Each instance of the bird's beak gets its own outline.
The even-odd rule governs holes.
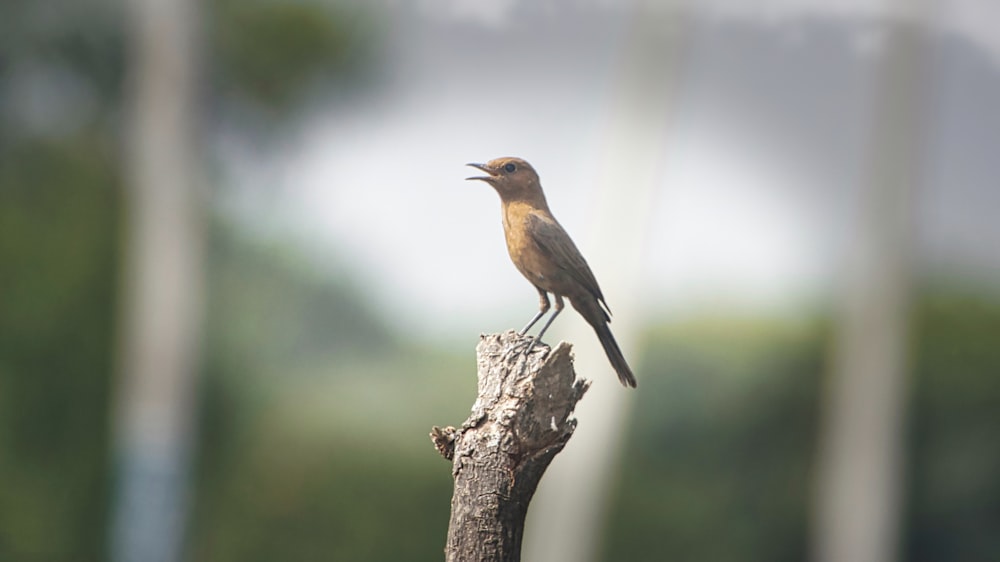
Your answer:
[[[468,163],[467,166],[473,167],[483,171],[490,175],[486,176],[474,176],[466,178],[466,180],[479,180],[488,182],[492,182],[495,178],[496,174],[491,168],[484,164],[480,163]]]

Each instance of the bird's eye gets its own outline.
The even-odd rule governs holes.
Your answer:
[[[509,173],[513,173],[516,169],[516,165],[512,163],[508,163],[504,165],[504,170]]]

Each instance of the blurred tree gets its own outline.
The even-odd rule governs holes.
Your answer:
[[[119,257],[122,189],[119,127],[122,113],[122,81],[126,71],[122,4],[93,0],[57,4],[8,1],[0,3],[5,17],[0,18],[0,479],[0,560],[106,560],[105,532],[109,466],[107,455],[116,283]],[[205,7],[213,14],[207,50],[211,55],[211,87],[200,90],[204,104],[218,109],[251,103],[274,123],[292,116],[306,94],[369,64],[365,50],[375,39],[353,10],[320,2],[227,2],[220,0]],[[210,130],[223,116],[213,113],[200,122],[200,133]],[[252,133],[266,136],[273,130],[257,127]]]
[[[358,291],[294,262],[285,249],[248,245],[244,235],[215,219],[209,234],[209,323],[191,555],[194,560],[438,560],[446,528],[450,482],[445,467],[424,439],[426,428],[449,417],[461,419],[467,404],[439,391],[461,392],[452,373],[468,364],[441,355],[418,355],[373,316]],[[77,2],[3,2],[0,35],[0,561],[106,561],[108,411],[122,204],[118,138],[124,54],[120,4],[88,0]],[[791,327],[724,323],[652,332],[647,356],[635,366],[646,373],[613,510],[606,560],[802,560],[806,555],[806,521],[820,372],[824,369],[825,322]],[[994,344],[1000,325],[998,299],[934,292],[919,300],[913,315],[914,387],[909,488],[912,501],[905,520],[905,554],[911,560],[987,560],[1000,558],[997,433],[1000,429],[1000,348]],[[270,85],[262,72],[228,70],[244,44],[281,34],[258,31],[261,25],[286,26],[300,16],[267,18],[244,27],[225,10],[270,10],[276,2],[211,2],[204,126],[210,130],[228,111],[278,122],[293,115],[315,86],[351,87],[368,66],[373,36],[363,16],[309,1],[280,4],[311,15],[310,37],[319,29],[350,38],[314,38],[325,58],[309,52],[299,74]],[[406,412],[405,424],[372,414],[414,402],[435,415]],[[265,326],[278,316],[302,331],[271,338]],[[267,378],[313,381],[281,394],[267,387]],[[401,424],[419,432],[395,432]],[[263,39],[252,48],[267,51]],[[248,127],[263,136],[273,131]]]
[[[802,325],[721,319],[661,328],[651,332],[641,369],[648,374],[647,391],[639,395],[615,506],[607,515],[609,536],[603,559],[640,561],[669,560],[792,562],[808,559],[807,523],[815,474],[814,458],[821,376],[827,361],[828,319]],[[1000,523],[1000,487],[995,476],[1000,470],[1000,451],[993,444],[1000,427],[1000,349],[994,342],[1000,330],[1000,297],[995,290],[975,292],[937,287],[917,291],[909,328],[913,350],[913,404],[908,432],[910,459],[906,469],[909,500],[903,517],[903,560],[973,562],[1000,557],[1000,539],[994,531]]]
[[[215,257],[210,272],[208,289],[213,298],[208,303],[208,350],[216,357],[241,358],[241,369],[250,369],[256,373],[278,370],[320,358],[325,362],[334,357],[354,359],[379,356],[381,350],[398,346],[394,336],[376,317],[375,313],[362,296],[363,290],[344,275],[334,278],[318,272],[288,244],[251,242],[229,227],[217,223],[210,234],[209,253]],[[283,331],[275,333],[274,326],[281,326]]]
[[[406,349],[366,305],[361,288],[344,279],[334,280],[315,271],[286,247],[272,243],[249,244],[235,232],[221,228],[212,235],[212,254],[220,258],[211,268],[206,383],[197,494],[191,541],[193,560],[431,560],[439,558],[447,528],[451,481],[446,466],[425,441],[431,414],[461,416],[467,405],[439,389],[453,387],[453,373],[468,363]],[[386,431],[382,424],[412,429],[407,431]]]
[[[656,329],[648,337],[641,369],[647,374],[645,391],[637,396],[636,417],[626,448],[617,499],[607,517],[608,533],[603,560],[657,561],[668,560],[792,562],[806,559],[806,519],[824,339],[826,331],[821,322],[791,323],[716,318]]]
[[[86,134],[56,141],[27,140],[4,145],[0,153],[0,483],[0,560],[35,561],[105,559],[103,524],[108,488],[108,394],[119,215],[118,192],[120,183],[111,148]]]
[[[951,290],[938,290],[928,296],[914,312],[913,332],[914,367],[911,422],[908,434],[910,457],[908,467],[908,512],[904,520],[904,533],[901,558],[912,562],[1000,560],[1000,489],[1000,449],[995,445],[1000,429],[1000,351],[996,343],[1000,330],[1000,301],[995,295]]]
[[[371,32],[374,25],[362,12],[327,3],[278,2],[269,0],[218,0],[211,5],[209,36],[213,45],[213,81],[217,90],[231,102],[242,102],[285,116],[297,109],[303,95],[317,84],[357,85],[359,77],[375,62],[371,57]]]

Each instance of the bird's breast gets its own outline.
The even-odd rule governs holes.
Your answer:
[[[531,233],[529,216],[527,212],[521,212],[517,209],[509,209],[504,216],[504,226],[506,243],[511,260],[519,271],[532,283],[537,286],[548,290],[551,283],[552,264],[550,259],[540,250]]]

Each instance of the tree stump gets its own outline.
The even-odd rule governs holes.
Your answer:
[[[571,437],[576,427],[576,419],[569,417],[589,386],[589,381],[576,379],[570,344],[562,342],[553,349],[539,341],[529,355],[522,353],[533,339],[510,331],[501,334],[483,335],[477,347],[478,365],[478,396],[469,417],[460,428],[432,428],[431,437],[438,451],[453,464],[454,491],[445,553],[447,562],[519,562],[525,518],[529,503],[546,468]]]

